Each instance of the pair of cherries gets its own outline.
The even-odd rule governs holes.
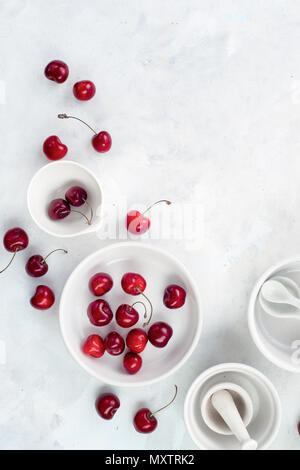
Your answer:
[[[73,186],[67,191],[65,195],[65,199],[59,198],[52,200],[48,208],[48,213],[49,217],[53,220],[60,220],[65,218],[70,215],[71,212],[79,213],[83,217],[84,217],[89,225],[91,225],[93,218],[93,211],[90,207],[91,214],[89,219],[86,215],[79,211],[71,208],[71,206],[75,207],[79,207],[86,203],[88,204],[87,200],[88,196],[87,191],[83,188],[79,186]]]
[[[149,408],[142,408],[138,410],[134,417],[133,422],[135,428],[138,432],[143,433],[151,433],[157,428],[158,422],[155,415],[172,404],[176,398],[178,390],[177,386],[175,384],[175,393],[172,399],[169,403],[158,410],[152,413]],[[111,393],[107,393],[98,397],[96,404],[96,409],[98,413],[103,419],[107,420],[111,420],[114,416],[120,406],[120,402],[119,398],[115,395]]]
[[[92,145],[97,152],[104,153],[110,150],[112,143],[110,134],[106,131],[97,132],[90,126],[79,118],[73,116],[69,116],[65,114],[59,114],[58,118],[73,118],[85,124],[94,134],[92,141]],[[68,147],[62,143],[58,136],[52,135],[45,140],[43,147],[44,154],[51,160],[58,160],[64,157],[68,151]],[[67,80],[69,73],[69,69],[67,64],[59,60],[53,60],[45,67],[45,75],[48,79],[56,82],[57,83],[63,83]],[[96,88],[94,83],[88,80],[84,80],[75,83],[73,87],[73,93],[76,98],[81,101],[86,101],[92,99],[96,92]]]
[[[16,227],[7,231],[4,236],[3,242],[5,249],[14,254],[6,267],[0,271],[0,273],[4,272],[12,263],[17,253],[27,248],[29,243],[29,239],[27,233],[22,228]],[[55,296],[52,290],[47,285],[38,285],[36,291],[30,301],[31,305],[35,308],[42,310],[50,308],[55,303]],[[44,275],[48,270],[48,266],[46,262],[46,258],[44,258],[39,255],[35,255],[28,259],[26,266],[26,270],[28,274],[34,277],[38,277]]]

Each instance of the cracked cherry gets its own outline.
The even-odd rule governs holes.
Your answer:
[[[58,83],[62,83],[66,81],[68,77],[69,73],[69,69],[67,64],[64,62],[60,60],[52,60],[46,67],[44,71],[45,76],[50,80],[55,82]]]
[[[154,347],[162,348],[166,346],[171,338],[173,334],[173,330],[172,330],[171,326],[164,322],[157,322],[153,324],[152,324],[148,332],[148,338],[152,345],[156,346]]]
[[[141,353],[145,348],[148,341],[148,338],[146,332],[140,328],[137,328],[130,330],[126,338],[126,344],[130,351],[136,353]]]
[[[156,414],[171,405],[174,401],[177,395],[178,388],[175,384],[175,392],[174,396],[170,402],[166,405],[155,412],[151,412],[149,408],[143,408],[139,410],[136,414],[134,418],[134,426],[136,430],[141,433],[149,433],[153,432],[156,428],[158,424],[158,422],[155,416]]]
[[[36,291],[33,297],[31,298],[30,302],[33,307],[37,309],[44,310],[49,309],[53,305],[55,301],[55,297],[53,291],[47,286],[43,285],[39,285],[38,287],[37,285]]]
[[[142,213],[138,211],[134,210],[128,212],[126,222],[127,226],[127,230],[131,233],[136,235],[140,235],[146,232],[147,232],[150,227],[150,220],[149,218],[144,216],[145,213],[149,211],[152,207],[163,202],[169,205],[171,204],[171,202],[167,200],[161,200],[156,202],[149,207]]]
[[[118,308],[116,312],[116,321],[118,325],[124,328],[128,328],[133,326],[138,322],[139,318],[139,313],[131,306],[127,304],[123,304],[118,307]]]
[[[114,356],[122,354],[125,348],[125,344],[124,340],[121,335],[117,332],[115,331],[111,331],[105,338],[105,345],[106,351],[110,354]]]
[[[74,119],[79,121],[88,127],[94,134],[93,138],[92,139],[92,144],[95,150],[100,153],[105,153],[109,151],[112,145],[112,140],[110,135],[107,131],[103,131],[97,132],[89,125],[84,121],[74,116],[69,116],[66,114],[58,114],[58,118],[63,119]]]
[[[132,352],[129,352],[125,354],[123,361],[123,365],[126,370],[129,374],[135,374],[141,369],[142,365],[142,360],[141,356],[137,354]]]
[[[82,205],[86,202],[88,197],[87,193],[85,189],[79,186],[73,186],[66,192],[65,196],[65,200],[71,205],[76,207],[80,207]]]
[[[93,276],[92,277],[89,282],[89,288],[92,293],[96,296],[101,296],[105,294],[110,291],[113,286],[113,280],[110,275],[106,274],[107,273],[99,272],[101,273],[97,273]]]
[[[57,251],[62,251],[67,254],[67,251],[63,249],[58,249],[51,252],[45,257],[44,257],[40,255],[34,255],[29,258],[27,262],[25,267],[27,274],[33,277],[40,277],[46,274],[48,270],[48,265],[46,261],[51,254]]]
[[[165,289],[163,301],[165,306],[171,309],[174,309],[182,307],[184,305],[186,297],[186,292],[183,288],[178,285],[174,284],[170,285]]]
[[[87,313],[90,321],[93,325],[101,327],[106,325],[110,323],[113,317],[113,313],[109,305],[106,301],[102,299],[98,299],[90,303],[88,307]]]
[[[85,101],[90,100],[94,96],[96,92],[96,88],[93,82],[88,80],[84,80],[82,81],[76,82],[73,87],[73,93],[76,98],[81,101]]]
[[[17,252],[26,249],[28,245],[29,241],[27,233],[21,228],[16,227],[7,231],[4,236],[3,241],[4,246],[6,250],[13,253],[13,255],[10,261],[5,268],[0,271],[0,273],[4,272],[11,264],[13,261]]]
[[[70,206],[67,201],[61,198],[57,198],[50,202],[48,209],[48,213],[49,217],[53,220],[58,220],[62,219],[66,217],[70,214],[71,210]]]
[[[93,357],[98,358],[102,357],[105,351],[104,341],[103,340],[99,335],[93,334],[88,336],[88,337],[84,343],[82,349],[84,353]]]
[[[96,409],[99,415],[104,419],[108,420],[112,419],[116,412],[120,406],[120,402],[117,396],[113,394],[109,393],[99,396],[96,402]]]
[[[53,161],[59,160],[63,158],[67,153],[68,151],[68,147],[64,144],[61,141],[57,136],[53,135],[54,136],[49,136],[44,142],[43,147],[43,151],[47,158]]]
[[[127,294],[134,295],[138,295],[140,294],[145,290],[146,286],[146,282],[144,278],[139,274],[135,273],[127,273],[122,276],[121,284],[123,289]]]

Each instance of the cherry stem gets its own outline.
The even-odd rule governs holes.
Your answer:
[[[150,322],[152,317],[153,311],[153,306],[149,298],[137,287],[136,288],[139,292],[148,302],[150,306],[150,316],[148,320],[148,321],[143,324],[143,327],[147,326]]]
[[[90,215],[91,213],[90,218],[90,224],[92,223],[93,217],[94,215],[93,210],[89,203],[88,203],[86,199],[83,198],[82,200],[85,202],[90,210]]]
[[[136,302],[131,305],[131,309],[130,311],[133,309],[134,305],[138,304],[142,304],[143,305],[145,310],[144,315],[145,320],[147,317],[147,310],[146,306],[143,302],[139,301],[138,301]]]
[[[171,405],[175,400],[178,392],[178,388],[176,384],[175,387],[175,393],[172,399],[168,404],[154,412],[150,414],[150,417],[154,416],[157,413],[163,410]]]
[[[5,270],[9,268],[9,267],[12,263],[15,257],[17,252],[18,252],[18,248],[17,247],[10,261],[5,268],[0,271],[0,274],[4,272]]]
[[[64,114],[58,114],[58,116],[57,117],[61,119],[68,119],[68,118],[77,120],[84,124],[96,135],[97,135],[97,132],[89,125],[84,121],[79,118],[73,116],[69,116],[69,115],[62,113]]]
[[[42,263],[45,263],[48,257],[53,253],[58,251],[62,251],[67,254],[68,252],[67,250],[63,249],[56,249],[52,251],[45,257],[44,258],[42,261]]]
[[[153,207],[158,204],[163,202],[167,204],[168,205],[172,204],[172,202],[168,200],[163,200],[165,199],[161,200],[160,200],[154,203],[147,208],[142,214],[143,215],[147,212]]]
[[[70,212],[66,211],[62,211],[61,214],[67,213],[74,212],[79,214],[87,220],[87,224],[90,225],[91,225],[92,219],[93,218],[89,219],[88,218],[85,214],[84,214],[81,212],[77,210],[71,209]]]

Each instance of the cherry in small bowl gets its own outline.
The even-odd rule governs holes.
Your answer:
[[[58,198],[51,201],[48,207],[48,214],[51,220],[60,220],[66,218],[71,213],[71,209],[69,203],[63,199],[62,198]]]
[[[125,348],[125,344],[124,340],[121,335],[117,332],[115,331],[111,331],[105,338],[105,347],[107,352],[112,355],[115,356],[122,354]]]
[[[178,285],[174,284],[167,286],[164,293],[163,301],[165,306],[170,309],[176,309],[182,307],[185,303],[186,297],[186,293],[185,289]]]
[[[87,312],[90,322],[94,325],[100,327],[104,326],[110,323],[113,318],[113,313],[108,303],[108,302],[103,299],[99,299],[94,301],[89,304]]]
[[[83,352],[87,355],[89,355],[95,358],[99,358],[102,357],[105,351],[105,347],[103,339],[98,335],[97,334],[93,334],[88,336],[88,337],[85,341],[82,347]]]
[[[47,65],[44,71],[45,76],[50,80],[60,84],[65,82],[67,79],[69,74],[69,70],[68,65],[64,62],[60,60],[53,60]]]
[[[102,296],[111,290],[113,286],[113,280],[112,278],[109,274],[101,272],[94,275],[93,275],[89,282],[89,288],[93,295],[98,296]]]
[[[114,416],[120,406],[120,401],[116,395],[109,393],[99,396],[96,402],[96,409],[98,413],[103,419],[107,420],[111,420]]]

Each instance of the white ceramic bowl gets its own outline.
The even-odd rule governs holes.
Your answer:
[[[91,375],[104,382],[119,386],[141,386],[156,382],[168,376],[174,372],[189,358],[198,342],[202,326],[202,312],[200,306],[198,287],[187,270],[174,256],[157,248],[137,242],[128,242],[111,245],[89,256],[77,266],[67,281],[62,294],[60,305],[60,324],[63,337],[68,349],[77,362]],[[119,328],[114,319],[109,325],[100,328],[92,325],[89,320],[86,313],[89,303],[96,298],[90,292],[88,286],[89,280],[96,272],[106,272],[111,275],[114,281],[114,287],[104,297],[109,303],[114,313],[119,305],[123,303],[130,303],[141,300],[141,296],[130,296],[121,289],[121,278],[127,272],[134,272],[139,273],[148,281],[145,293],[152,301],[154,310],[152,323],[158,321],[164,321],[170,324],[173,329],[173,336],[165,348],[155,348],[149,341],[142,354],[143,362],[142,369],[135,375],[128,374],[123,367],[123,355],[113,357],[107,353],[98,360],[84,354],[81,349],[83,343],[87,336],[94,333],[98,334],[104,338],[107,333],[113,330],[120,332],[125,339],[129,329]],[[172,283],[178,284],[185,288],[187,293],[185,305],[181,308],[172,310],[165,307],[163,303],[164,288]],[[141,315],[140,320],[134,327],[142,327],[143,319],[143,307],[136,305]]]
[[[292,372],[300,373],[300,320],[289,318],[279,318],[272,316],[264,311],[259,300],[259,293],[262,286],[265,281],[274,276],[283,276],[288,277],[294,281],[300,286],[300,256],[282,261],[268,269],[259,279],[255,285],[250,298],[248,313],[248,322],[251,335],[255,343],[264,356],[265,356],[273,363],[282,368]]]
[[[29,185],[27,195],[27,203],[29,212],[37,225],[48,234],[59,237],[67,238],[95,231],[98,229],[101,222],[101,207],[103,203],[103,197],[100,185],[97,179],[89,169],[82,165],[71,161],[58,161],[46,165],[36,172]],[[56,221],[51,220],[48,214],[48,208],[49,204],[53,199],[60,198],[64,199],[66,191],[71,187],[77,185],[81,186],[85,188],[88,194],[88,203],[74,209],[79,210],[90,217],[90,210],[89,206],[93,208],[94,216],[92,224],[89,226],[83,217],[76,213],[71,213],[67,218]]]
[[[243,388],[250,396],[253,406],[253,415],[250,423],[247,429],[252,439],[256,440],[258,444],[258,449],[267,449],[275,438],[280,426],[281,418],[281,404],[277,393],[271,382],[261,373],[257,370],[247,365],[241,364],[228,363],[215,366],[202,373],[192,384],[186,396],[184,408],[184,417],[186,426],[191,437],[199,448],[206,450],[240,450],[240,445],[235,436],[229,435],[221,435],[211,430],[207,425],[203,419],[201,411],[202,402],[209,390],[216,385],[223,382],[231,382]]]

